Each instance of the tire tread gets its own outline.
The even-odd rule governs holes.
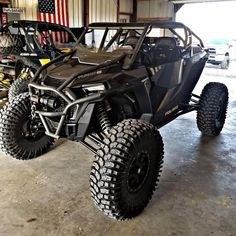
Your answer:
[[[131,218],[142,211],[146,207],[152,196],[157,186],[163,162],[163,143],[160,135],[157,129],[152,125],[140,120],[133,119],[129,119],[121,122],[112,128],[111,128],[102,148],[99,149],[96,156],[91,169],[90,180],[91,195],[97,207],[108,216],[117,220],[126,220]],[[126,165],[129,158],[129,154],[130,148],[134,147],[135,140],[140,139],[146,132],[151,132],[155,136],[158,141],[157,145],[160,145],[160,154],[158,163],[158,167],[156,171],[156,180],[154,186],[152,186],[148,196],[147,201],[143,203],[134,215],[124,209],[120,205],[120,193],[119,184],[121,180],[119,173]]]

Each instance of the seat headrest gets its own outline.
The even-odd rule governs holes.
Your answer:
[[[171,37],[161,37],[157,39],[156,42],[156,47],[160,46],[161,47],[168,47],[173,49],[177,47],[177,43],[175,38]]]
[[[130,36],[126,38],[124,42],[124,45],[130,45],[134,47],[135,47],[139,39],[139,37],[134,36]]]

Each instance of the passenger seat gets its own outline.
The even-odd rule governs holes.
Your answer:
[[[172,37],[161,37],[156,40],[155,51],[155,60],[157,65],[163,64],[179,60],[181,56],[181,53],[179,48],[178,48],[176,40]]]

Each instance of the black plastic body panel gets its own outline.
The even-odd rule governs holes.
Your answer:
[[[167,72],[161,78],[156,84],[153,88],[154,92],[151,94],[152,98],[151,100],[155,103],[154,94],[159,94],[162,96],[156,95],[158,101],[155,105],[155,114],[151,122],[157,125],[162,122],[166,119],[170,119],[168,117],[178,112],[183,109],[183,106],[185,106],[189,103],[191,96],[193,90],[197,83],[199,79],[207,59],[208,58],[203,56],[206,54],[195,54],[192,58],[183,60],[182,63],[172,63],[166,67]],[[176,71],[176,73],[173,73],[178,66],[181,66]]]
[[[108,60],[100,64],[83,63],[74,57],[76,51],[67,54],[59,57],[40,69],[29,86],[32,98],[36,89],[38,96],[44,96],[48,90],[63,99],[67,104],[61,115],[63,121],[59,125],[54,137],[59,137],[61,133],[66,134],[67,138],[74,140],[84,141],[85,137],[91,133],[99,131],[100,124],[96,115],[97,107],[97,103],[102,104],[104,110],[111,119],[111,124],[114,125],[123,119],[130,118],[144,119],[158,127],[169,122],[174,119],[179,115],[196,109],[190,103],[190,99],[194,88],[199,79],[207,59],[207,53],[202,47],[202,40],[194,53],[190,45],[192,41],[188,40],[192,33],[188,28],[185,28],[186,32],[185,48],[183,49],[178,45],[173,49],[167,50],[166,56],[159,45],[149,45],[152,52],[152,63],[142,63],[142,60],[130,61],[128,67],[124,67],[125,62],[130,55],[126,54],[112,60]],[[165,28],[166,25],[171,28],[181,28],[183,24],[160,23],[160,28]],[[73,120],[68,119],[72,107],[78,105],[80,108],[72,114],[77,118]],[[41,110],[41,114],[53,116],[53,111],[47,112]],[[140,35],[139,43],[142,44],[146,35]],[[144,24],[145,32],[149,32],[147,26],[151,28],[151,24]],[[117,27],[122,25],[110,23],[107,27]],[[142,50],[139,44],[134,55],[138,57],[138,50]],[[90,26],[99,27],[104,26],[102,24],[93,24]],[[73,97],[67,94],[66,90],[74,93]],[[43,71],[48,72],[43,76],[39,77]],[[103,88],[96,90],[95,86]],[[64,128],[60,134],[60,127]],[[168,56],[172,53],[175,57]],[[170,37],[159,37],[162,39]]]

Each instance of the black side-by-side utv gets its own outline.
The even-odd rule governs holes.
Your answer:
[[[206,85],[200,96],[191,93],[198,81],[208,57],[201,39],[182,23],[172,22],[159,22],[157,23],[93,23],[85,30],[79,39],[75,50],[60,56],[41,68],[36,74],[29,86],[29,93],[20,94],[12,102],[5,106],[1,113],[0,130],[0,141],[1,149],[6,153],[17,159],[28,159],[36,157],[48,151],[55,139],[64,138],[80,142],[85,145],[96,154],[91,170],[90,179],[90,187],[93,200],[100,210],[110,217],[120,220],[129,219],[139,214],[147,205],[151,198],[159,180],[163,161],[164,151],[162,137],[157,129],[183,114],[193,111],[197,111],[197,124],[199,129],[204,135],[215,136],[221,132],[225,121],[228,101],[228,91],[225,85],[218,83],[210,83]]]

